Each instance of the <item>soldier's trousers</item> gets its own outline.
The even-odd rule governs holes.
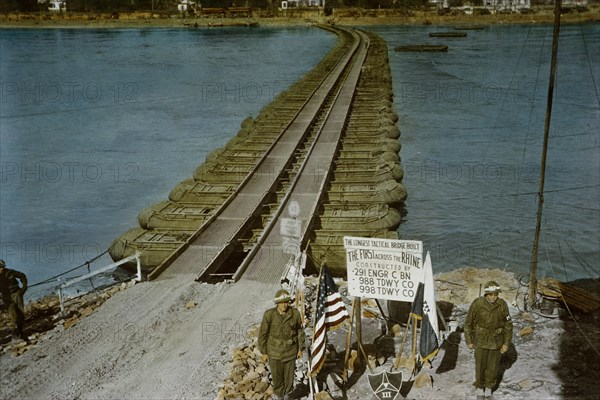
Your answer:
[[[269,358],[269,365],[272,377],[272,383],[275,395],[282,398],[293,390],[295,367],[295,359],[287,361],[276,360],[272,358]]]
[[[23,297],[20,292],[15,292],[10,294],[12,302],[8,305],[8,310],[9,320],[11,324],[11,328],[15,334],[19,336],[23,336],[24,316],[24,308]]]
[[[481,388],[485,387],[489,389],[495,388],[499,370],[499,364],[501,357],[500,350],[492,350],[475,347],[475,354],[476,379],[474,384],[477,388]]]

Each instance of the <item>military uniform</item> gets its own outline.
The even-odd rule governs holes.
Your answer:
[[[24,337],[23,331],[24,321],[24,308],[23,295],[27,289],[27,280],[26,275],[18,271],[6,268],[3,260],[0,260],[0,291],[3,302],[8,309],[9,320],[11,324],[11,329],[13,334],[22,338]],[[19,280],[22,287],[19,287]]]
[[[289,307],[283,316],[276,307],[266,311],[263,316],[258,338],[258,345],[259,349],[263,355],[268,355],[269,365],[271,372],[274,391],[274,395],[278,397],[283,397],[292,391],[294,382],[295,360],[299,352],[303,351],[305,340],[300,313],[296,308]],[[280,292],[276,296],[276,305],[278,296]]]
[[[474,300],[469,309],[464,326],[465,340],[468,346],[474,345],[475,349],[476,375],[474,386],[481,389],[487,388],[491,390],[496,388],[499,364],[501,356],[501,348],[510,346],[512,338],[513,326],[506,301],[500,298],[493,302],[489,301],[485,296]],[[486,288],[492,288],[497,290],[486,291],[486,294],[497,294],[500,290],[495,282],[487,283]]]

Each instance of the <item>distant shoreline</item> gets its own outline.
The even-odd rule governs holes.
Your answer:
[[[550,9],[532,14],[456,15],[438,15],[434,12],[415,12],[409,16],[394,15],[374,16],[360,16],[352,17],[342,16],[326,17],[316,14],[312,17],[301,16],[293,17],[216,18],[196,17],[189,18],[148,16],[148,14],[129,15],[118,19],[110,18],[107,13],[102,15],[48,14],[33,15],[27,14],[0,14],[0,28],[15,28],[19,29],[28,28],[38,29],[53,28],[57,29],[72,28],[80,29],[91,28],[95,29],[154,28],[171,28],[186,27],[211,28],[257,24],[261,26],[305,26],[323,23],[350,26],[411,25],[457,26],[464,25],[491,25],[548,24],[553,22],[554,17]],[[565,24],[600,22],[600,8],[594,8],[587,12],[580,13],[576,12],[563,14],[560,21]]]

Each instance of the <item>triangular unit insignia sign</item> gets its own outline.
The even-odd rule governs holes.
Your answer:
[[[375,395],[380,400],[395,400],[399,393],[402,383],[402,371],[392,373],[384,372],[374,375],[367,375],[371,389]]]

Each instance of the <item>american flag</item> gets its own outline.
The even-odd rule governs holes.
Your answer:
[[[313,376],[317,374],[323,365],[325,358],[326,331],[335,329],[341,325],[349,316],[345,306],[327,266],[323,265],[320,284],[317,301],[317,306],[315,324],[311,349],[311,368],[310,375]]]

